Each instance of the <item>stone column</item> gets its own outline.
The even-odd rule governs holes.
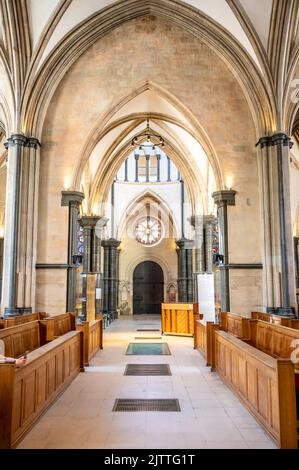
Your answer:
[[[135,182],[138,182],[139,180],[139,156],[137,153],[135,156]]]
[[[111,238],[111,239],[102,241],[102,245],[104,249],[104,312],[108,318],[109,321],[114,321],[117,317],[117,310],[116,312],[117,304],[117,250],[121,242],[115,239]]]
[[[36,231],[38,196],[39,154],[40,142],[32,137],[27,137],[22,134],[13,134],[8,140],[6,147],[8,151],[8,168],[4,247],[3,298],[4,316],[8,317],[31,312],[35,301],[35,273],[36,251]]]
[[[193,302],[193,281],[192,250],[194,245],[193,241],[183,238],[177,241],[176,240],[178,259],[178,298],[179,302]]]
[[[96,230],[95,229],[97,223],[100,219],[100,217],[90,216],[84,216],[78,221],[83,228],[84,240],[83,271],[82,282],[83,291],[82,310],[82,320],[86,322],[87,314],[87,275],[92,273],[97,274],[95,273],[99,271],[94,271],[94,267],[98,267],[99,261],[97,242]],[[96,292],[94,292],[95,298],[96,296]]]
[[[120,279],[119,275],[120,263],[120,255],[121,251],[122,250],[118,249],[116,251],[116,289],[116,308],[120,307],[119,306],[119,293]]]
[[[161,155],[157,154],[157,182],[160,182],[161,180]]]
[[[85,197],[83,193],[76,191],[62,191],[61,205],[64,207],[69,207],[69,220],[68,243],[68,261],[67,284],[67,295],[66,310],[69,312],[75,312],[76,304],[76,266],[74,263],[74,256],[76,256],[78,252],[78,225],[79,209],[81,204]]]
[[[271,136],[262,137],[257,144],[261,148],[259,164],[261,180],[263,210],[262,215],[264,234],[264,280],[267,287],[264,297],[267,302],[267,309],[271,312],[289,316],[293,315],[296,302],[296,289],[293,256],[293,243],[290,207],[289,162],[289,151],[292,147],[290,137],[284,133],[277,133]]]
[[[146,182],[149,182],[150,178],[150,155],[146,155]]]
[[[226,312],[230,312],[230,302],[229,279],[229,251],[228,228],[228,223],[227,206],[235,206],[235,199],[236,191],[230,190],[222,190],[222,191],[213,192],[212,196],[216,205],[218,209],[219,233],[219,244],[220,252],[223,256],[223,264],[220,268],[221,286],[221,307],[222,311]]]
[[[204,235],[203,216],[196,215],[192,216],[190,221],[195,230],[194,242],[195,252],[195,262],[194,271],[197,273],[205,273],[205,252],[204,239]]]
[[[213,271],[213,225],[215,224],[216,220],[214,216],[212,215],[205,215],[203,218],[204,229],[205,249],[205,269],[208,274],[211,274]]]

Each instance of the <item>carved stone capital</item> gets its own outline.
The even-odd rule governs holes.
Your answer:
[[[73,204],[74,205],[80,206],[85,197],[84,193],[77,191],[63,191],[61,192],[62,196],[61,201],[61,206],[69,206]]]
[[[235,196],[237,192],[233,190],[220,190],[222,191],[217,191],[212,194],[215,204],[219,207],[230,205],[230,206],[234,206],[235,204]]]
[[[256,146],[260,146],[263,150],[264,147],[268,147],[278,145],[280,145],[291,148],[293,147],[293,142],[291,142],[291,138],[286,134],[282,132],[277,132],[279,133],[274,134],[271,136],[264,136],[260,138],[256,145]]]
[[[107,240],[103,240],[101,243],[102,247],[106,248],[109,247],[118,248],[121,243],[121,241],[111,238]]]
[[[5,148],[7,149],[12,146],[18,145],[18,146],[34,148],[36,149],[39,146],[41,146],[39,140],[33,137],[28,137],[23,134],[12,134],[5,144]]]
[[[194,242],[195,241],[184,238],[182,238],[176,241],[177,248],[181,250],[186,249],[193,249],[194,245]]]
[[[82,216],[79,220],[80,225],[85,228],[90,228],[90,229],[94,228],[101,218],[102,217],[96,216]]]

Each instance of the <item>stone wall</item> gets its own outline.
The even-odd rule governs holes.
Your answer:
[[[249,107],[238,83],[224,62],[208,47],[198,39],[186,32],[157,18],[149,16],[126,23],[105,36],[90,48],[72,67],[62,81],[53,98],[46,117],[42,139],[39,215],[38,263],[62,263],[66,261],[67,243],[67,210],[60,207],[60,195],[66,177],[72,180],[88,136],[95,123],[109,110],[147,81],[155,83],[173,96],[193,114],[209,137],[218,156],[224,180],[227,175],[233,176],[233,188],[237,190],[236,207],[230,209],[230,261],[248,263],[260,261],[261,254],[259,234],[260,230],[257,185],[257,168],[255,146],[257,140]],[[49,296],[44,290],[55,291],[56,277],[50,273],[38,273],[37,302],[39,309],[46,309]],[[60,311],[64,297],[62,290],[67,288],[60,275],[59,279],[61,295],[51,298],[51,309]],[[253,305],[259,304],[262,300],[250,296]],[[135,110],[139,112],[156,110]],[[259,272],[255,282],[259,282]],[[240,296],[237,291],[232,294]],[[254,295],[260,296],[256,290]]]

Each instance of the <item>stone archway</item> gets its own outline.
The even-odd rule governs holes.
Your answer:
[[[156,263],[152,261],[144,261],[135,268],[133,276],[133,314],[161,314],[161,304],[164,300],[164,276],[162,268]]]

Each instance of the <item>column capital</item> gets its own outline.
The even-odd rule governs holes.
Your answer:
[[[201,226],[203,225],[214,224],[217,222],[217,218],[213,215],[211,214],[207,214],[209,215],[195,215],[191,216],[188,220],[190,223],[192,227]]]
[[[121,241],[111,238],[107,240],[103,240],[101,243],[102,247],[106,248],[109,247],[118,248],[120,246],[121,242]]]
[[[85,228],[91,228],[91,229],[95,227],[99,220],[101,220],[101,217],[99,216],[82,216],[79,220],[80,225]]]
[[[38,139],[33,137],[28,137],[23,134],[12,134],[8,139],[6,143],[5,144],[5,148],[7,149],[11,146],[18,145],[24,147],[36,148],[41,145]]]
[[[216,223],[217,222],[217,218],[213,215],[209,215],[211,214],[207,215],[204,215],[203,218],[203,224],[206,225],[212,225]]]
[[[212,194],[213,200],[214,198],[214,203],[219,207],[230,205],[233,206],[235,205],[235,196],[237,192],[233,190],[220,190],[222,191],[217,191]]]
[[[261,148],[273,146],[278,145],[282,145],[291,149],[293,147],[293,143],[290,138],[287,134],[282,132],[277,132],[279,133],[276,133],[271,136],[264,136],[260,138],[256,145],[256,146],[260,146]]]
[[[182,239],[176,240],[176,244],[177,246],[180,250],[185,249],[193,249],[194,245],[194,242],[195,241],[184,238],[180,238]]]
[[[61,201],[61,205],[62,207],[71,205],[72,204],[79,206],[80,206],[85,197],[84,193],[77,191],[63,191],[61,192],[62,196]]]

